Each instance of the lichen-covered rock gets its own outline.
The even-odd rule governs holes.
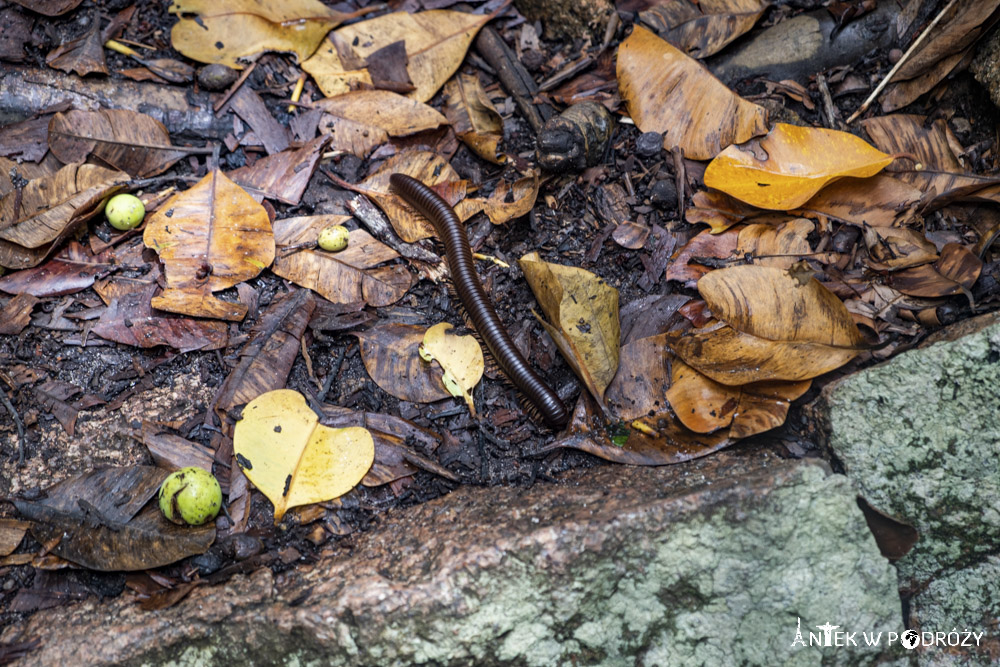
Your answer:
[[[916,528],[921,536],[913,550],[897,563],[903,584],[919,587],[944,570],[977,562],[998,549],[1000,535],[1000,314],[993,314],[967,321],[946,338],[930,340],[927,346],[901,354],[888,362],[849,376],[823,390],[830,446],[861,495],[876,509]]]
[[[886,659],[886,647],[845,647],[792,646],[799,618],[804,635],[829,622],[851,631],[903,631],[894,570],[878,552],[847,479],[815,461],[782,461],[759,452],[753,455],[726,453],[687,464],[659,469],[612,466],[570,473],[560,485],[535,485],[532,489],[463,487],[446,497],[387,517],[377,530],[358,536],[353,551],[332,552],[310,568],[295,568],[275,578],[267,568],[219,587],[198,587],[177,607],[146,614],[128,597],[39,612],[23,627],[4,631],[0,642],[42,635],[43,647],[20,662],[19,667],[74,664],[211,665],[706,665],[864,665]]]

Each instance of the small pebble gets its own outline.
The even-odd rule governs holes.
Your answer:
[[[222,568],[224,563],[223,556],[211,548],[210,550],[191,559],[191,564],[198,569],[200,576],[206,576],[212,574]]]
[[[677,207],[677,193],[675,184],[673,180],[664,179],[655,182],[650,191],[650,201],[662,209],[672,209]]]
[[[198,81],[200,86],[207,90],[222,90],[227,88],[233,84],[238,77],[238,72],[230,67],[216,63],[201,68],[198,72]]]
[[[663,134],[655,132],[648,132],[640,135],[636,141],[636,151],[638,155],[645,157],[652,157],[657,155],[661,152],[663,145]]]

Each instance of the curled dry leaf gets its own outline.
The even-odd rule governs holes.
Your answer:
[[[735,440],[751,436],[777,427],[784,423],[791,402],[803,395],[810,388],[811,380],[796,382],[759,382],[733,387],[716,382],[692,368],[675,357],[672,362],[672,374],[671,385],[665,395],[678,418],[686,427],[698,433],[711,433],[725,428],[729,429],[728,436]]]
[[[53,174],[32,180],[19,192],[11,192],[0,199],[0,266],[15,269],[26,268],[37,265],[53,250],[54,246],[74,232],[80,223],[100,211],[106,198],[120,190],[120,185],[128,180],[128,174],[92,165],[72,164],[64,167]]]
[[[331,149],[348,152],[364,158],[371,150],[387,141],[389,136],[400,137],[432,129],[449,122],[444,116],[432,107],[394,92],[383,90],[361,90],[319,100],[313,106],[324,111],[319,123],[319,132],[331,136]]]
[[[503,137],[503,120],[492,104],[477,76],[460,73],[445,84],[444,91],[446,103],[444,112],[460,140],[478,155],[484,159],[495,164],[502,164],[506,158],[499,153],[499,144]]]
[[[872,227],[865,225],[863,229],[863,238],[869,254],[867,261],[868,265],[879,270],[899,270],[935,261],[938,257],[937,247],[918,231],[903,227]]]
[[[669,339],[670,347],[684,362],[718,382],[732,386],[763,380],[806,380],[836,368],[853,358],[863,346],[863,340],[848,311],[837,297],[812,277],[804,283],[779,268],[750,265],[716,270],[702,277],[698,283],[699,291],[720,323]]]
[[[902,270],[891,275],[891,286],[902,293],[916,297],[933,298],[968,293],[978,279],[984,263],[971,251],[956,243],[950,243],[945,245],[938,260],[934,263]]]
[[[177,51],[197,61],[207,63],[219,63],[239,69],[248,61],[266,51],[293,52],[301,62],[313,54],[327,33],[346,19],[359,14],[347,14],[330,9],[317,0],[174,0],[168,11],[181,18],[171,31],[171,43]]]
[[[365,428],[351,427],[334,429],[321,425],[317,416],[298,392],[282,389],[263,394],[246,405],[234,429],[233,448],[239,467],[251,482],[273,502],[275,522],[279,522],[289,508],[334,499],[353,489],[367,473],[374,459],[374,444],[371,434]]]
[[[703,59],[714,54],[741,35],[749,31],[771,3],[767,0],[665,0],[639,14],[639,20],[680,50],[695,58]]]
[[[400,257],[395,250],[375,239],[364,230],[357,229],[350,232],[347,248],[335,253],[320,250],[314,247],[320,232],[328,226],[345,222],[350,216],[329,215],[291,218],[275,221],[274,232],[279,251],[272,268],[274,273],[316,292],[333,303],[344,304],[362,301],[377,307],[389,305],[400,299],[412,285],[413,278],[403,263],[385,264]],[[303,243],[313,247],[300,248]]]
[[[15,500],[14,504],[21,514],[33,522],[31,533],[42,544],[55,544],[51,552],[84,567],[99,571],[132,571],[158,567],[207,550],[216,537],[214,523],[196,527],[175,525],[166,520],[155,503],[147,504],[169,472],[152,466],[133,466],[120,468],[103,468],[76,476],[46,489],[45,497],[37,501]]]
[[[690,224],[702,223],[710,225],[712,234],[720,234],[738,223],[761,213],[760,209],[751,206],[717,190],[703,190],[694,194],[692,198],[692,206],[687,207],[685,211],[685,218]]]
[[[154,308],[189,315],[239,321],[247,314],[246,305],[219,300],[211,292],[225,289],[257,275],[273,261],[275,249],[270,220],[265,209],[217,168],[208,174],[193,187],[170,198],[147,222],[143,237],[145,245],[156,250],[164,263],[167,288],[151,302]]]
[[[366,65],[367,58],[380,49],[404,40],[408,61],[406,70],[415,89],[407,96],[422,102],[428,101],[459,67],[473,38],[481,27],[493,17],[446,10],[433,10],[418,13],[396,12],[343,27],[331,33],[312,57],[303,63],[302,68],[313,76],[323,93],[329,97],[346,93],[361,84],[373,84]]]
[[[893,158],[849,133],[821,128],[808,128],[779,123],[765,137],[742,146],[729,146],[707,166],[704,177],[706,186],[714,188],[760,208],[776,210],[788,210],[802,206],[826,185],[842,177],[872,177],[892,162]]]
[[[426,330],[423,326],[388,322],[354,334],[359,339],[361,356],[369,376],[386,392],[402,400],[427,403],[447,398],[451,395],[444,388],[441,368],[422,360],[418,352]]]
[[[615,376],[619,361],[620,326],[618,311],[618,291],[593,273],[578,268],[543,262],[535,251],[522,257],[519,264],[548,321],[538,318],[542,325],[552,337],[567,361],[594,397],[603,402],[605,390]]]
[[[699,233],[686,244],[672,259],[665,276],[667,280],[683,281],[688,286],[693,287],[695,281],[712,270],[708,260],[734,260],[739,238],[739,229],[728,229],[722,233],[714,234],[707,230]]]
[[[91,154],[113,167],[129,174],[134,178],[144,178],[162,173],[180,159],[188,154],[189,150],[172,145],[166,126],[146,114],[120,109],[103,109],[98,111],[84,111],[74,110],[55,114],[49,124],[49,148],[63,163],[82,162]]]
[[[433,228],[429,222],[401,199],[391,190],[389,179],[392,174],[399,173],[409,175],[434,189],[454,207],[465,195],[464,183],[449,163],[437,154],[427,151],[405,151],[390,157],[375,172],[358,184],[350,187],[355,191],[368,196],[385,212],[397,234],[405,241],[410,243],[433,236]]]
[[[485,199],[464,199],[455,206],[456,213],[462,221],[481,211],[484,212],[493,224],[503,224],[528,214],[535,205],[540,185],[540,178],[538,173],[534,172],[510,184],[503,180],[499,182],[492,195]]]
[[[731,91],[700,64],[641,26],[636,26],[635,31],[620,45],[617,66],[619,88],[631,118],[642,131],[664,133],[664,148],[681,147],[686,157],[699,160],[711,159],[727,146],[745,141],[767,132],[766,111],[761,107],[744,100]]]
[[[482,378],[485,368],[484,356],[478,341],[472,336],[460,336],[453,333],[453,325],[443,322],[428,328],[419,349],[420,357],[428,362],[437,361],[443,370],[443,384],[450,394],[465,401],[473,417],[477,416],[471,391]]]

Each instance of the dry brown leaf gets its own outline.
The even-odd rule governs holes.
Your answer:
[[[483,88],[478,76],[459,73],[445,85],[444,92],[446,103],[445,114],[458,136],[471,150],[484,159],[495,164],[502,164],[506,159],[499,151],[499,145],[503,137],[503,121]]]
[[[802,206],[825,186],[843,177],[871,177],[891,163],[894,159],[851,134],[823,128],[810,128],[778,123],[764,138],[748,142],[745,146],[730,146],[720,153],[707,167],[704,176],[705,184],[757,207],[774,210],[788,210]]]
[[[650,235],[650,228],[646,225],[641,224],[629,221],[624,221],[618,225],[612,233],[612,237],[618,245],[635,251],[644,247]]]
[[[427,403],[447,398],[451,395],[444,388],[441,367],[426,362],[419,356],[419,349],[426,331],[425,327],[392,322],[388,322],[354,334],[359,340],[362,359],[369,376],[386,392],[402,400]]]
[[[735,258],[739,235],[739,228],[733,228],[718,234],[714,234],[707,230],[699,233],[686,244],[681,250],[676,253],[666,271],[666,280],[682,281],[686,284],[693,287],[693,283],[713,268],[697,261],[710,259],[729,260]]]
[[[83,0],[13,0],[18,4],[35,12],[48,16],[56,16],[61,15],[77,7]]]
[[[82,77],[94,73],[106,75],[108,74],[97,17],[96,13],[92,19],[90,28],[80,37],[60,44],[46,56],[46,64],[54,68],[68,73],[73,72]]]
[[[239,168],[227,174],[233,181],[257,198],[272,198],[290,205],[298,205],[321,157],[328,138],[322,135],[306,143],[300,148],[287,150],[259,159],[251,166]]]
[[[618,311],[618,291],[593,273],[579,268],[544,262],[535,251],[522,257],[518,262],[549,323],[539,317],[540,322],[556,343],[564,357],[595,398],[603,403],[605,391],[617,372],[619,360],[620,326]]]
[[[749,31],[771,3],[767,0],[658,0],[653,6],[639,14],[639,19],[666,40],[683,52],[695,58],[703,59],[714,54],[741,35]]]
[[[973,253],[959,244],[950,243],[945,245],[937,262],[903,270],[891,275],[891,286],[902,293],[912,296],[928,298],[941,297],[967,293],[979,278],[984,263]]]
[[[171,29],[171,43],[177,51],[197,61],[207,63],[219,63],[239,69],[248,61],[267,51],[290,52],[295,54],[300,62],[312,55],[327,33],[346,19],[358,15],[334,11],[317,0],[174,0],[168,11],[182,18]]]
[[[303,69],[313,76],[323,93],[329,97],[346,93],[363,84],[371,84],[372,80],[365,65],[366,59],[379,49],[404,40],[408,58],[407,71],[415,89],[407,96],[422,102],[428,101],[459,67],[473,38],[481,27],[493,17],[446,10],[433,10],[418,13],[396,12],[343,27],[331,33],[314,55],[302,64]]]
[[[49,124],[49,148],[63,163],[82,162],[91,154],[113,167],[129,174],[134,178],[144,178],[162,173],[177,161],[188,154],[189,150],[171,145],[167,128],[158,121],[145,114],[121,109],[104,109],[97,111],[84,111],[72,110],[54,115]]]
[[[704,223],[710,226],[712,234],[720,234],[735,225],[747,219],[760,215],[762,211],[722,192],[715,190],[702,190],[695,193],[692,198],[692,206],[687,207],[685,211],[685,218],[690,224]]]
[[[18,294],[0,307],[0,335],[17,335],[30,324],[31,314],[35,306],[39,301],[38,297],[28,294]]]
[[[319,123],[319,131],[331,137],[331,148],[364,157],[374,148],[386,142],[389,136],[400,137],[432,129],[449,122],[442,114],[426,104],[393,92],[384,90],[361,90],[316,101],[313,106],[324,111]]]
[[[0,556],[7,556],[17,549],[25,533],[31,525],[29,522],[14,519],[0,518]]]
[[[767,133],[767,115],[764,109],[737,96],[700,64],[641,26],[636,26],[632,34],[619,47],[617,70],[620,92],[632,119],[643,132],[654,131],[664,133],[664,148],[681,147],[686,157],[699,160],[711,159],[727,146]]]
[[[482,209],[493,224],[503,224],[528,214],[535,205],[541,182],[537,171],[510,184],[503,180],[498,183],[497,187],[489,198],[482,200]],[[475,204],[477,200],[462,200],[471,204]],[[459,214],[463,220],[470,216]]]
[[[899,270],[935,261],[938,257],[936,246],[925,238],[920,232],[905,227],[876,227],[864,226],[862,231],[865,245],[869,253],[868,266],[882,270]]]
[[[342,304],[364,301],[376,307],[386,306],[400,299],[412,284],[413,278],[404,264],[398,263],[380,266],[400,256],[395,250],[375,239],[365,231],[359,229],[351,231],[347,248],[335,253],[312,248],[302,249],[294,248],[303,244],[315,244],[320,232],[329,225],[343,223],[351,217],[330,215],[289,218],[274,222],[274,236],[280,250],[272,268],[274,273],[316,292],[331,302]]]
[[[246,305],[221,300],[213,296],[212,292],[225,289],[257,275],[273,261],[275,249],[270,220],[265,209],[217,168],[191,188],[170,198],[147,222],[143,237],[145,245],[156,250],[165,266],[167,288],[152,301],[153,308],[196,316],[239,321],[247,314]]]
[[[398,235],[405,241],[411,243],[434,235],[433,228],[429,222],[401,199],[391,190],[389,180],[392,173],[401,173],[411,176],[437,191],[453,207],[465,196],[464,183],[449,163],[437,154],[427,151],[405,151],[390,157],[371,175],[356,185],[348,185],[352,190],[368,196],[385,212]]]
[[[816,224],[803,218],[798,218],[777,225],[761,224],[753,224],[743,227],[739,232],[737,247],[737,255],[746,258],[754,264],[787,269],[807,255],[813,251],[807,239],[808,235],[813,232]]]
[[[671,381],[669,360],[671,356],[666,343],[666,333],[634,340],[621,346],[618,371],[605,393],[605,402],[614,418],[629,421],[644,416],[663,412],[667,406],[665,397]]]
[[[105,199],[120,189],[120,185],[128,180],[127,174],[93,165],[69,164],[53,174],[30,181],[22,190],[9,193],[0,200],[0,266],[15,269],[32,267],[39,263],[53,250],[54,246],[74,232],[79,224],[102,209]]]

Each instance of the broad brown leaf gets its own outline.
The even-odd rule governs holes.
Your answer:
[[[734,228],[718,234],[714,234],[707,230],[699,233],[676,253],[666,271],[665,279],[670,280],[682,281],[687,285],[693,287],[695,282],[713,268],[697,261],[709,259],[729,260],[735,257],[739,236],[739,228]]]
[[[383,90],[360,90],[317,101],[313,106],[324,111],[319,123],[319,132],[331,136],[331,149],[348,152],[364,158],[371,150],[387,141],[389,136],[401,137],[432,129],[449,122],[444,116],[430,106],[396,93]]]
[[[168,131],[162,123],[145,114],[122,109],[104,109],[97,111],[82,111],[74,110],[55,114],[49,124],[49,148],[63,163],[82,162],[91,154],[113,167],[129,174],[134,178],[143,178],[160,174],[180,159],[187,155],[189,151],[171,144]]]
[[[99,28],[99,22],[95,13],[90,27],[82,36],[59,45],[46,55],[46,64],[52,67],[68,73],[73,72],[82,77],[94,73],[106,75],[108,74]]]
[[[14,0],[15,3],[40,14],[47,16],[59,16],[76,8],[83,0]]]
[[[315,138],[297,149],[290,149],[259,159],[251,166],[242,167],[227,174],[235,183],[246,190],[256,198],[271,198],[293,206],[298,205],[307,186],[325,149],[328,138],[324,136]]]
[[[426,331],[426,327],[390,322],[383,322],[365,331],[353,334],[359,339],[362,359],[369,375],[384,391],[403,400],[424,403],[436,401],[451,396],[444,388],[440,366],[422,361],[418,351]]]
[[[803,218],[798,218],[777,225],[753,224],[743,227],[739,232],[736,254],[758,265],[787,269],[813,251],[806,237],[814,231],[815,224]]]
[[[275,221],[275,238],[280,250],[272,268],[274,273],[316,292],[333,303],[345,304],[363,301],[375,307],[386,306],[400,299],[412,285],[413,279],[405,265],[400,263],[385,264],[400,257],[395,250],[375,239],[365,231],[359,229],[351,231],[347,248],[335,253],[312,248],[293,249],[302,244],[315,244],[320,232],[327,226],[345,221],[350,216],[309,216]]]
[[[407,71],[415,89],[407,96],[422,102],[428,101],[459,67],[473,38],[481,27],[493,17],[446,10],[434,10],[416,13],[396,12],[343,27],[331,33],[314,55],[302,64],[303,69],[313,76],[323,93],[329,97],[346,93],[360,84],[372,84],[372,79],[365,65],[366,59],[380,49],[403,40],[408,58]]]
[[[921,200],[921,191],[903,181],[884,173],[868,178],[844,178],[826,187],[799,208],[794,213],[811,217],[817,214],[839,221],[857,225],[866,224],[877,227],[887,227],[910,221],[916,215],[914,210]]]
[[[764,138],[752,141],[743,146],[729,146],[707,166],[704,177],[706,186],[719,190],[757,207],[774,210],[788,210],[802,206],[826,185],[843,177],[871,177],[893,162],[892,158],[851,134],[823,128],[808,128],[779,123]]]
[[[11,192],[0,199],[0,266],[17,269],[35,266],[53,251],[55,245],[72,234],[81,223],[102,209],[105,199],[119,190],[121,184],[128,180],[127,174],[92,165],[71,164],[50,175],[30,181],[21,192]]]
[[[703,59],[716,53],[738,37],[751,29],[770,4],[769,0],[658,0],[653,6],[639,14],[639,19],[666,40],[683,52],[695,58]]]
[[[11,273],[0,278],[0,291],[14,294],[23,293],[41,297],[71,294],[81,291],[93,285],[98,275],[112,271],[114,253],[109,249],[97,254],[92,253],[88,248],[75,241],[70,241],[62,251],[40,266]]]
[[[686,157],[699,160],[711,159],[727,146],[745,141],[767,132],[766,113],[764,109],[737,96],[700,64],[641,26],[636,26],[632,34],[619,47],[617,70],[620,92],[632,119],[643,132],[656,131],[664,134],[664,148],[681,147]]]
[[[653,413],[663,412],[667,405],[665,397],[671,381],[669,360],[671,356],[666,343],[666,333],[634,340],[621,347],[618,371],[605,393],[605,401],[612,415],[618,419],[629,421]]]
[[[902,270],[891,275],[891,286],[902,293],[917,297],[932,298],[968,293],[978,279],[983,267],[983,262],[973,253],[959,244],[950,243],[945,245],[938,260],[934,263]]]
[[[239,321],[246,315],[246,305],[219,300],[211,292],[227,288],[257,275],[273,261],[275,249],[270,220],[264,208],[219,170],[213,170],[189,190],[173,196],[148,220],[143,237],[144,243],[157,251],[164,264],[167,286],[163,293],[153,299],[153,307],[177,313]]]
[[[31,294],[18,294],[0,307],[0,335],[18,335],[30,322],[32,312],[39,299]]]

